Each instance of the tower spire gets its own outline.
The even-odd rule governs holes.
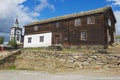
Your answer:
[[[18,16],[16,16],[16,21],[15,19],[14,27],[19,27]]]

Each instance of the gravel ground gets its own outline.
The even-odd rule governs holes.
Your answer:
[[[22,70],[1,70],[0,73],[0,80],[120,80],[120,76],[116,76],[112,75],[114,76],[110,76],[104,75],[106,76],[92,75],[88,75],[82,74],[80,73],[81,74],[76,73],[78,74],[72,73],[58,73],[56,74],[44,72],[32,71],[28,71],[24,70],[20,71]]]

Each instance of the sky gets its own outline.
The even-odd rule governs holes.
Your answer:
[[[8,41],[9,39],[10,29],[13,25],[15,21],[16,17],[17,16],[18,16],[19,24],[20,27],[23,28],[23,26],[29,23],[33,22],[37,20],[42,20],[59,16],[70,14],[81,12],[82,12],[95,9],[100,8],[107,6],[111,6],[113,10],[115,16],[117,20],[116,27],[116,34],[119,35],[120,35],[120,0],[1,0],[0,5],[0,36],[4,36],[5,37],[5,41]]]

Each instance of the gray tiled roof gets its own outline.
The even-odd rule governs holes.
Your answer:
[[[104,12],[112,8],[110,6],[106,6],[108,7],[105,7],[93,10],[83,12],[72,14],[61,16],[53,18],[51,18],[44,20],[36,21],[31,23],[27,25],[24,26],[28,26],[32,25],[45,23],[54,21],[66,19],[73,18],[75,17],[88,15],[98,13]]]

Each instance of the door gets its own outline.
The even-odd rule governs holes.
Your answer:
[[[55,32],[53,35],[53,44],[57,45],[62,44],[62,33],[60,32]]]

